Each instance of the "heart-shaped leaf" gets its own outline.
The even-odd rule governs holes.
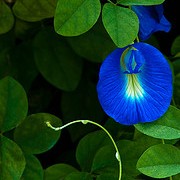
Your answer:
[[[37,21],[39,21],[43,19],[53,17],[54,15],[56,5],[56,1],[58,0],[50,0],[52,1],[44,0],[16,0],[16,1],[13,7],[13,11],[15,15],[19,18],[23,20],[32,22]]]
[[[25,179],[29,179],[30,180],[30,179],[43,180],[43,174],[44,172],[41,164],[39,160],[33,155],[25,155],[26,162],[26,166],[25,169],[21,178],[25,180]]]
[[[67,164],[57,164],[53,165],[49,167],[45,170],[45,172],[44,176],[45,180],[52,180],[63,179],[68,175],[73,172],[78,172],[77,169],[76,169],[73,167]]]
[[[8,32],[13,26],[14,22],[14,17],[10,8],[4,1],[0,1],[0,34],[1,34]]]
[[[105,145],[110,144],[108,143],[112,143],[111,142],[108,137],[104,132],[100,131],[95,131],[97,132],[90,133],[84,137],[82,138],[77,147],[76,154],[76,158],[83,171],[90,171],[93,161],[93,159],[96,153],[99,149]]]
[[[164,178],[169,177],[176,174],[180,173],[180,150],[177,148],[171,145],[165,144],[160,144],[152,146],[145,151],[139,159],[137,163],[137,169],[144,174],[151,177],[156,178]]]
[[[15,140],[27,154],[38,154],[46,151],[53,147],[59,138],[60,136],[60,131],[55,131],[48,127],[46,123],[46,122],[50,122],[53,126],[61,126],[61,120],[57,117],[51,114],[45,113],[36,113],[38,114],[33,114],[29,116],[15,129],[14,136]]]
[[[11,77],[8,76],[0,80],[0,124],[0,131],[4,132],[7,131],[8,131],[15,127],[26,117],[28,109],[28,101],[26,95],[26,93],[21,85]]]
[[[66,36],[76,36],[81,34],[89,30],[96,22],[100,14],[101,10],[101,5],[99,0],[75,0],[77,1],[72,0],[68,0],[68,4],[66,0],[59,0],[57,4],[56,10],[55,13],[54,24],[55,30],[58,34]]]
[[[59,37],[52,29],[46,28],[41,31],[35,38],[33,45],[34,45],[34,51],[35,59],[37,66],[37,67],[45,79],[53,85],[60,89],[67,91],[71,91],[75,89],[80,81],[82,69],[82,62],[80,58],[76,55],[68,45],[65,40]]]
[[[137,15],[131,10],[130,9],[118,6],[116,6],[110,3],[106,3],[103,8],[102,13],[102,18],[104,26],[110,36],[115,44],[119,47],[121,48],[133,43],[133,42],[137,36],[139,28],[139,21]]]
[[[180,138],[180,120],[179,122],[180,114],[180,110],[173,106],[170,106],[167,112],[160,118],[156,121],[149,123],[139,124],[135,125],[135,128],[141,132],[149,136],[156,137],[154,138],[167,139],[176,139]]]
[[[21,150],[18,145],[11,140],[7,138],[4,136],[0,135],[0,179],[4,180],[7,179],[19,180],[24,170],[26,162],[22,151]]]

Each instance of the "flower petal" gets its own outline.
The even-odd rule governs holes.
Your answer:
[[[160,5],[148,6],[132,6],[132,10],[136,13],[138,17],[140,22],[139,35],[141,40],[145,40],[149,38],[154,32],[160,31],[169,32],[171,28],[171,25],[169,21],[164,17],[163,13],[164,11],[163,6],[161,3]]]
[[[171,70],[167,61],[161,53],[161,52],[152,46],[145,43],[136,43],[132,45],[137,51],[135,54],[135,59],[137,63],[139,59],[143,59],[144,63],[141,67],[141,71],[138,73],[129,74],[124,72],[124,68],[122,67],[120,62],[122,54],[128,48],[119,48],[115,50],[106,58],[101,67],[99,75],[99,79],[97,87],[98,97],[101,105],[104,110],[109,116],[113,118],[118,122],[125,125],[130,125],[142,122],[150,122],[155,120],[162,116],[166,111],[170,105],[172,94],[172,75]]]

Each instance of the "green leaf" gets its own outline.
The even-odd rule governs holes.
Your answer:
[[[0,131],[4,132],[12,129],[17,126],[20,122],[21,121],[26,117],[28,109],[28,103],[27,99],[26,94],[22,86],[16,81],[12,78],[10,77],[6,77],[0,80],[0,124]]]
[[[99,176],[95,179],[98,180],[117,180],[118,179],[117,176],[116,176],[112,173],[106,173],[102,174],[98,175]],[[127,180],[127,179],[126,178],[126,180]]]
[[[114,148],[113,144],[105,146],[104,146],[99,149],[95,155],[93,161],[91,169],[91,172],[95,174],[99,174],[101,175],[101,179],[99,176],[99,180],[100,178],[101,180],[102,176],[108,176],[109,178],[110,174],[114,179],[118,179],[119,167],[118,162],[115,156],[116,153]]]
[[[16,39],[19,39],[23,41],[32,40],[37,32],[42,28],[42,22],[36,21],[38,22],[29,22],[22,20],[18,18],[16,18],[15,25],[14,24],[14,29],[13,33],[15,34]]]
[[[56,11],[55,10],[54,25],[55,31],[59,34],[65,36],[76,36],[81,34],[89,30],[96,22],[97,21],[101,11],[101,5],[99,0],[75,0],[77,1],[72,0],[68,0],[68,4],[66,0],[59,0],[57,4]]]
[[[173,55],[177,55],[175,54],[180,53],[180,36],[177,36],[173,42],[171,48],[171,54]]]
[[[132,180],[136,179],[136,176],[140,174],[136,169],[136,164],[138,159],[144,151],[145,150],[143,146],[142,145],[144,144],[140,144],[137,142],[132,141],[128,140],[121,140],[119,141],[118,142],[118,147],[120,152],[122,164],[122,179],[125,179]],[[148,142],[147,140],[146,144],[147,146],[147,142]]]
[[[47,126],[46,123],[47,121],[51,123],[54,126],[61,126],[61,120],[57,117],[51,114],[45,113],[36,113],[38,114],[33,114],[29,116],[15,129],[14,136],[15,140],[27,154],[38,154],[46,151],[53,147],[59,138],[60,136],[60,131],[55,131]]]
[[[136,129],[134,131],[134,135],[133,139],[135,143],[136,141],[142,150],[140,153],[141,154],[148,148],[153,145],[159,144],[162,143],[162,139],[152,138],[154,137],[148,136],[142,133]],[[173,141],[178,141],[176,140],[165,140],[165,142],[170,141],[168,142]]]
[[[73,172],[78,172],[76,171],[78,170],[73,167],[67,164],[57,164],[53,165],[49,167],[45,170],[44,177],[45,180],[64,180],[66,176]]]
[[[76,53],[82,57],[93,62],[102,62],[109,53],[113,51],[116,47],[114,43],[112,41],[108,34],[104,28],[102,22],[100,22],[98,21],[92,29],[85,33],[79,36],[71,37],[67,38],[68,41],[71,46]]]
[[[180,150],[177,148],[171,145],[165,144],[160,144],[151,147],[145,151],[139,159],[137,163],[137,169],[142,173],[148,176],[155,178],[164,178],[169,177],[176,174],[180,173]]]
[[[115,119],[110,118],[109,117],[104,125],[104,129],[105,127],[107,131],[108,130],[109,133],[113,136],[115,140],[119,140],[120,138],[127,139],[132,139],[134,135],[134,127],[132,126],[126,126],[122,125],[114,120]]]
[[[19,180],[24,170],[25,166],[25,159],[21,150],[16,143],[9,139],[4,136],[0,135],[0,179],[8,180],[12,179],[15,180]]]
[[[97,131],[90,133],[82,138],[79,143],[76,150],[76,157],[77,161],[84,172],[85,171],[90,171],[93,161],[93,159],[97,151],[102,147],[108,144],[112,143],[106,134],[102,131]]]
[[[34,50],[35,60],[38,68],[40,72],[47,81],[56,87],[63,90],[67,91],[71,91],[75,89],[80,81],[82,68],[82,62],[80,58],[76,55],[64,40],[58,35],[50,29],[44,29],[35,37],[34,44]]]
[[[137,36],[139,28],[139,21],[137,16],[133,11],[128,8],[120,7],[121,6],[116,6],[110,3],[106,3],[103,8],[102,13],[102,18],[104,26],[110,36],[115,44],[119,47],[121,48],[133,43],[133,42]]]
[[[122,179],[133,180],[137,179],[141,179],[137,177],[141,174],[140,173],[136,168],[136,165],[138,160],[144,151],[148,149],[150,147],[154,145],[162,143],[162,140],[160,139],[156,139],[149,136],[145,135],[141,133],[135,129],[134,134],[134,141],[126,140],[121,140],[117,142],[118,147],[120,152],[122,163],[122,169],[123,167],[122,174]],[[144,179],[146,178],[141,178]]]
[[[179,122],[180,114],[180,110],[174,107],[175,106],[170,106],[166,113],[160,118],[157,120],[153,122],[149,123],[139,124],[135,125],[135,128],[141,132],[149,136],[151,136],[155,138],[166,139],[176,139],[180,138],[180,120]]]
[[[2,34],[8,32],[13,27],[14,21],[14,17],[10,8],[4,1],[0,1],[0,34]]]
[[[149,0],[151,1],[143,0],[118,0],[118,4],[124,5],[128,5],[126,6],[131,5],[156,5],[161,4],[166,0]]]
[[[91,176],[92,175],[86,172],[74,172],[70,174],[63,180],[93,180],[93,177]]]
[[[43,169],[40,162],[39,161],[34,155],[25,155],[26,162],[26,166],[22,176],[21,179],[28,180],[29,178],[29,180],[33,179],[38,180],[43,180]]]
[[[16,1],[13,7],[13,11],[15,15],[19,18],[23,20],[32,22],[37,21],[39,21],[46,18],[50,18],[54,16],[55,9],[57,0],[50,0],[52,1],[46,0],[30,0],[32,1],[26,0],[16,0]]]

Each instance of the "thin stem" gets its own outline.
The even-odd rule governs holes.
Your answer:
[[[172,176],[170,176],[169,179],[172,180],[173,180]]]
[[[111,1],[112,0],[107,0],[108,2],[114,5],[117,5]]]
[[[44,122],[48,125],[47,126],[56,131],[61,130],[73,124],[81,122],[81,123],[85,124],[89,123],[95,125],[99,127],[108,135],[111,140],[116,151],[116,156],[115,154],[117,161],[118,159],[119,165],[119,176],[118,180],[121,180],[122,172],[122,167],[120,155],[118,148],[113,138],[110,134],[104,127],[97,123],[90,120],[76,120],[59,127],[54,127],[49,123],[51,122]]]
[[[139,39],[138,35],[136,38],[137,42],[140,42]]]
[[[64,125],[65,126],[58,127],[54,127],[49,123],[51,122],[46,122],[47,126],[56,131],[62,130],[62,129],[66,128],[66,127],[71,125],[72,124],[78,123],[83,121],[81,120],[75,120],[77,121],[73,121]]]
[[[176,106],[176,103],[173,96],[172,98],[172,102],[173,106]]]

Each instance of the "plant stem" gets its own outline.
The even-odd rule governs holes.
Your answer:
[[[114,5],[117,5],[111,1],[112,0],[107,0],[108,2]]]
[[[173,96],[172,98],[172,102],[173,106],[176,106],[176,104]]]
[[[139,39],[138,35],[136,38],[137,42],[140,42]]]
[[[51,122],[44,122],[48,125],[47,126],[56,131],[61,130],[73,124],[81,122],[80,123],[86,124],[89,123],[95,125],[99,127],[108,135],[111,140],[116,151],[116,154],[115,154],[117,161],[118,159],[119,165],[119,176],[118,180],[121,180],[122,172],[122,165],[119,151],[117,146],[113,138],[110,134],[104,127],[97,123],[90,120],[76,120],[59,127],[54,127],[49,123]]]

